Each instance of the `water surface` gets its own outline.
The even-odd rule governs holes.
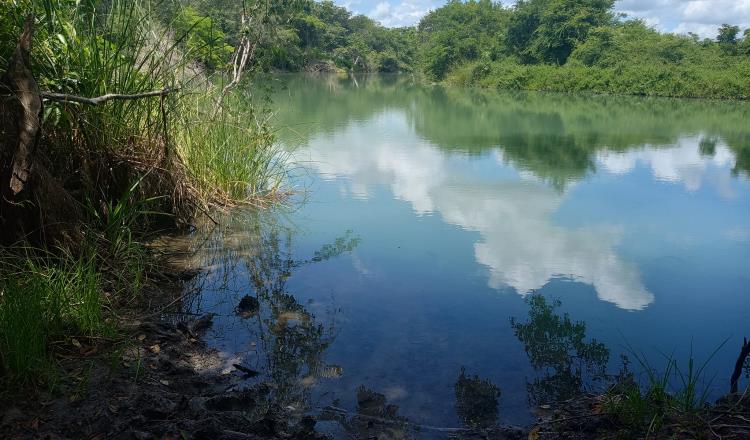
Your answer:
[[[230,359],[262,372],[258,379],[276,382],[276,398],[300,411],[317,411],[330,405],[353,413],[382,398],[399,409],[375,410],[378,416],[400,416],[419,424],[442,427],[485,426],[495,423],[525,424],[533,420],[533,410],[581,390],[597,390],[599,371],[618,372],[621,354],[635,349],[661,367],[667,354],[684,363],[692,350],[700,363],[728,338],[707,369],[714,397],[728,390],[728,380],[743,336],[748,335],[750,264],[750,106],[741,103],[509,93],[428,86],[400,76],[336,77],[283,76],[274,80],[279,138],[298,163],[295,184],[306,191],[306,201],[287,214],[238,212],[206,236],[199,234],[200,262],[211,270],[190,286],[198,291],[191,304],[192,312],[214,311],[220,314],[209,341]],[[258,315],[239,317],[234,308],[244,295],[258,296],[262,307]],[[576,326],[574,334],[561,334],[565,313]],[[573,360],[546,356],[549,352],[574,354],[589,353]],[[355,432],[354,424],[343,422],[337,430]],[[534,294],[548,299],[534,307]],[[560,321],[543,318],[548,310]]]

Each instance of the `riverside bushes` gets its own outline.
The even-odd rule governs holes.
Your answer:
[[[91,98],[111,93],[129,95],[166,90],[161,96],[127,100],[115,100],[94,106],[61,99],[45,101],[39,140],[34,152],[34,172],[45,170],[32,190],[47,197],[31,197],[29,203],[40,213],[41,233],[30,226],[26,235],[0,249],[0,382],[29,383],[48,378],[54,364],[50,346],[75,337],[105,335],[112,327],[117,305],[138,297],[142,287],[153,275],[154,258],[142,243],[148,235],[165,227],[182,226],[213,207],[239,203],[262,203],[279,195],[286,166],[274,143],[273,133],[267,124],[267,112],[243,98],[239,92],[221,90],[222,72],[210,77],[183,50],[181,43],[187,36],[175,32],[152,12],[153,3],[147,0],[13,0],[0,3],[0,71],[5,69],[14,51],[26,17],[33,14],[35,31],[28,67],[42,91]],[[47,233],[55,218],[74,223],[63,241]],[[57,202],[44,207],[46,199]]]
[[[699,98],[750,99],[750,30],[741,37],[739,27],[723,25],[716,40],[701,39],[695,34],[681,35],[661,33],[647,26],[643,21],[628,19],[615,13],[611,0],[523,0],[511,7],[485,0],[472,0],[464,2],[451,2],[427,15],[419,24],[419,63],[429,78],[456,84],[522,90]]]
[[[735,99],[750,99],[750,58],[728,65],[726,69],[716,69],[704,66],[634,65],[626,64],[610,67],[586,66],[581,64],[569,63],[563,66],[541,65],[524,65],[508,60],[492,63],[471,63],[454,70],[445,80],[450,83],[461,85],[474,85],[482,87],[515,90],[648,96],[691,98]]]

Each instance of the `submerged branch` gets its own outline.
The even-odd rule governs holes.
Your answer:
[[[108,94],[94,98],[90,98],[73,95],[49,92],[41,92],[40,95],[45,100],[61,102],[72,102],[90,105],[97,105],[114,100],[134,100],[152,97],[163,97],[171,93],[179,91],[179,88],[165,88],[165,89],[137,94],[130,95],[126,94]]]

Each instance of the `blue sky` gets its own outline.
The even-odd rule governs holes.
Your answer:
[[[662,31],[682,33],[693,32],[705,37],[715,37],[716,29],[723,23],[737,24],[744,28],[750,27],[750,0],[619,0],[616,4],[616,9],[633,17],[641,18],[654,27]],[[333,0],[337,4],[345,6],[357,13],[365,14],[387,26],[401,26],[414,24],[430,10],[439,7],[447,1],[443,0]],[[502,0],[507,4],[513,4],[514,0]]]

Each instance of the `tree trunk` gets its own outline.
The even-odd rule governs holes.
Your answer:
[[[30,67],[30,56],[33,33],[33,17],[26,19],[23,32],[5,74],[0,79],[0,244],[8,245],[21,242],[26,242],[40,246],[55,246],[73,244],[80,239],[77,229],[80,211],[75,201],[45,167],[39,157],[38,147],[42,132],[41,120],[43,107],[40,92]]]

